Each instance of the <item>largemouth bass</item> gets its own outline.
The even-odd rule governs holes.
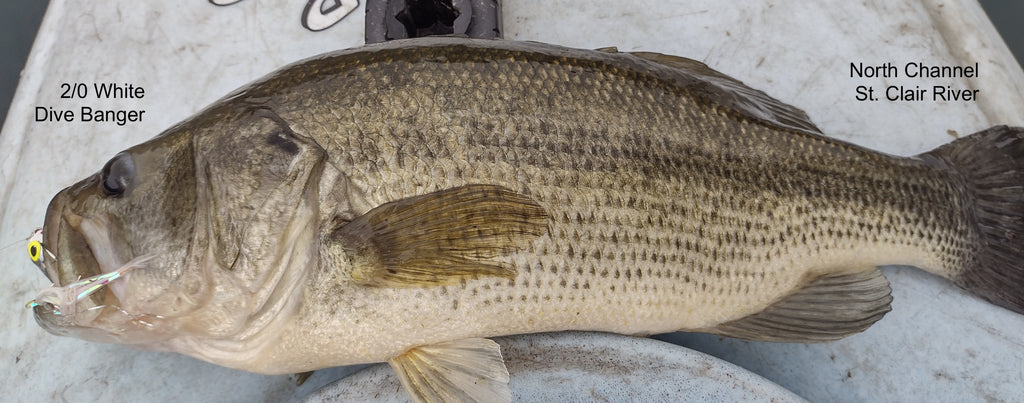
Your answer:
[[[770,341],[822,343],[865,330],[890,310],[890,285],[875,266],[893,264],[916,266],[943,277],[997,305],[1024,313],[1021,235],[1024,230],[1024,128],[994,127],[915,157],[894,157],[824,137],[802,112],[692,60],[659,54],[579,50],[543,44],[457,38],[429,38],[372,45],[333,53],[288,66],[232,94],[153,139],[116,155],[96,174],[58,193],[49,205],[37,262],[56,287],[94,285],[68,309],[40,299],[32,305],[38,324],[55,334],[178,352],[224,366],[268,374],[292,373],[348,364],[388,362],[416,400],[509,400],[508,374],[492,336],[582,329],[641,335],[685,330]]]

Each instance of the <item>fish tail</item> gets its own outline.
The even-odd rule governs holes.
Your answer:
[[[953,267],[937,274],[946,277],[961,287],[996,305],[1024,314],[1024,128],[997,126],[960,139],[920,156],[924,160],[949,170],[954,177],[962,180],[966,221],[972,234],[968,239],[972,244],[961,261],[961,267]]]

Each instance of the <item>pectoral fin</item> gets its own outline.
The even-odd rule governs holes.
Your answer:
[[[473,338],[427,346],[416,347],[388,361],[399,378],[404,389],[416,402],[454,402],[458,401],[507,402],[511,400],[511,393],[508,386],[509,374],[503,362],[499,345],[492,340],[479,338]]]
[[[467,185],[383,204],[335,230],[331,235],[332,247],[339,249],[351,263],[353,280],[364,285],[405,287],[455,284],[464,279],[491,276],[510,278],[515,276],[514,268],[492,259],[523,249],[547,231],[548,216],[544,209],[527,196],[493,185]]]
[[[813,281],[804,288],[770,306],[761,312],[717,326],[707,332],[731,337],[761,341],[810,343],[832,341],[863,331],[879,320],[890,310],[891,290],[888,282],[879,270],[874,269],[857,273],[822,277]]]

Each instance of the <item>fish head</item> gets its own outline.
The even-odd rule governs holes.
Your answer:
[[[193,150],[190,133],[178,132],[164,135],[119,153],[105,163],[98,172],[59,192],[48,205],[43,231],[43,244],[48,251],[42,258],[41,267],[56,289],[71,295],[59,304],[48,301],[45,289],[37,299],[38,303],[33,307],[37,322],[51,333],[104,342],[137,343],[161,338],[153,325],[161,312],[131,313],[154,295],[166,293],[167,283],[181,279],[186,271],[188,250],[195,227],[196,198]],[[106,286],[84,293],[92,285],[76,284],[82,280],[116,271],[132,259],[144,255],[152,255],[142,273],[130,273]]]
[[[67,292],[74,309],[62,305],[61,315],[41,303],[33,307],[37,320],[49,332],[96,341],[133,344],[141,348],[176,351],[225,365],[243,368],[244,364],[225,362],[231,354],[210,350],[254,351],[273,340],[300,300],[302,279],[319,264],[317,244],[319,212],[318,187],[325,152],[310,139],[294,132],[274,112],[230,102],[226,106],[214,107],[144,143],[121,152],[109,160],[99,172],[58,193],[48,207],[42,243],[53,258],[43,264],[44,271],[56,286],[95,289],[80,300],[75,292]],[[143,256],[148,259],[136,269],[124,265]],[[107,285],[80,284],[95,276],[106,281]],[[126,273],[113,278],[105,275],[120,270]]]

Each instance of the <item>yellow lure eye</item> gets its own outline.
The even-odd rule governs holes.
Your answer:
[[[33,240],[28,243],[28,249],[29,255],[33,262],[40,262],[42,259],[42,250],[43,250],[41,242]]]

